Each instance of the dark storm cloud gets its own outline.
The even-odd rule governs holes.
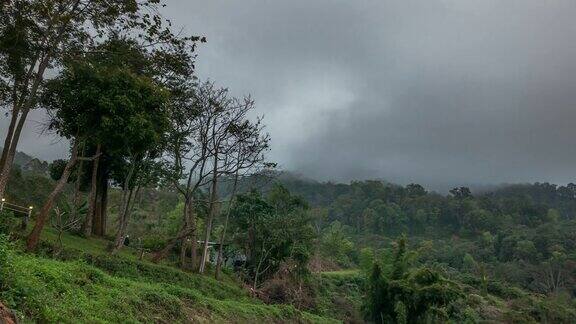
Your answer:
[[[264,113],[273,141],[272,158],[284,167],[318,179],[348,180],[356,178],[381,178],[404,183],[415,181],[437,188],[459,183],[491,183],[529,181],[572,182],[576,163],[575,130],[576,96],[576,2],[569,0],[369,0],[209,1],[171,0],[165,13],[187,32],[208,36],[208,43],[200,47],[197,65],[200,78],[209,78],[239,94],[252,93],[257,101],[259,115]]]
[[[209,76],[240,93],[252,92],[258,101],[260,112],[266,114],[274,142],[272,156],[287,168],[321,179],[383,178],[404,183],[414,181],[438,187],[459,183],[490,183],[528,181],[572,182],[576,157],[574,121],[576,116],[576,24],[572,23],[576,12],[576,3],[568,0],[541,1],[537,0],[405,0],[401,1],[238,1],[186,2],[178,20],[193,31],[207,35],[210,42],[199,53],[200,76]]]

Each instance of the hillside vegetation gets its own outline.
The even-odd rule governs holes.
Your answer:
[[[546,183],[507,185],[488,192],[474,192],[460,185],[443,194],[430,191],[419,184],[398,185],[376,180],[336,183],[305,180],[278,169],[278,164],[267,159],[273,143],[253,97],[212,81],[197,80],[197,48],[207,42],[206,37],[187,33],[185,26],[174,26],[164,12],[175,12],[174,1],[150,0],[0,1],[0,106],[7,118],[0,159],[0,322],[79,323],[185,323],[208,322],[243,323],[321,323],[325,322],[368,323],[576,323],[576,184],[558,185]],[[70,146],[51,164],[17,152],[31,115],[44,116],[42,132]],[[236,73],[243,71],[233,64],[228,67]]]
[[[15,311],[23,321],[119,323],[117,322],[256,322],[294,322],[329,323],[337,320],[300,311],[289,305],[267,305],[252,297],[232,277],[220,282],[204,276],[187,273],[171,267],[140,261],[128,251],[118,256],[111,257],[101,252],[105,246],[103,241],[64,237],[65,248],[57,259],[51,257],[54,250],[54,233],[47,232],[40,255],[36,256],[22,253],[19,247],[9,243],[6,236],[1,236],[0,249],[0,261],[2,265],[0,272],[0,300]]]
[[[58,231],[53,227],[44,231],[38,254],[23,254],[18,219],[4,213],[5,234],[2,244],[3,270],[0,300],[24,318],[58,323],[71,318],[83,321],[117,322],[121,319],[133,322],[167,321],[174,322],[248,322],[260,320],[280,322],[351,322],[378,321],[371,318],[370,307],[381,310],[376,316],[387,316],[392,323],[405,313],[407,322],[431,321],[528,323],[532,322],[573,323],[576,319],[574,296],[574,235],[576,227],[569,199],[542,194],[542,190],[552,188],[557,192],[565,189],[540,184],[507,187],[491,193],[461,198],[424,193],[416,198],[403,197],[404,187],[370,182],[341,186],[344,196],[333,198],[326,204],[316,204],[305,212],[316,229],[307,266],[311,273],[295,276],[289,259],[264,277],[256,290],[249,289],[245,271],[226,267],[220,280],[213,279],[213,268],[203,275],[177,269],[178,262],[175,254],[160,264],[151,263],[149,253],[139,260],[140,248],[153,249],[170,236],[171,221],[157,222],[159,212],[169,215],[181,208],[169,193],[143,192],[149,198],[137,205],[135,212],[140,221],[130,226],[129,233],[143,240],[144,244],[122,249],[115,256],[106,252],[110,241],[105,238],[84,238],[66,232],[62,236],[63,247],[59,248]],[[488,216],[516,208],[511,217],[485,218],[476,230],[470,230],[466,222],[461,226],[444,227],[442,217],[450,217],[452,203],[462,203],[466,214],[477,214],[479,209]],[[389,223],[403,222],[405,236],[397,235],[392,227],[385,227],[390,233],[356,223],[373,221],[367,215]],[[377,199],[397,213],[355,213],[364,203]],[[264,204],[258,196],[241,197],[234,218],[241,217],[244,208]],[[420,214],[431,205],[439,218],[425,218],[416,224],[411,213]],[[306,196],[305,186],[292,182],[282,182]],[[530,205],[542,211],[532,214],[542,218],[526,218]],[[38,175],[25,172],[13,179],[27,179]],[[345,198],[355,208],[346,210],[340,205]],[[506,201],[499,209],[484,209],[499,201]],[[147,223],[157,225],[153,235],[147,232]],[[268,196],[278,191],[272,186],[264,189]],[[331,192],[320,188],[333,184],[316,184],[320,193]],[[227,249],[241,249],[241,239]],[[112,192],[112,217],[116,217]],[[374,188],[384,189],[374,195]],[[359,215],[341,218],[348,213]],[[217,225],[215,235],[222,229]],[[504,222],[491,226],[490,222]]]

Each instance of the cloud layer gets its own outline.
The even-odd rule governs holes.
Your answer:
[[[258,114],[264,114],[273,140],[272,158],[284,167],[318,179],[348,180],[359,178],[382,178],[400,183],[419,182],[434,188],[461,183],[481,184],[526,181],[550,181],[562,183],[572,181],[576,162],[575,130],[576,106],[576,2],[569,0],[374,0],[212,1],[170,0],[166,12],[176,25],[184,26],[186,32],[208,36],[208,43],[200,47],[197,67],[200,78],[209,78],[239,94],[251,93],[257,99]],[[28,141],[25,148],[32,152],[38,149]]]

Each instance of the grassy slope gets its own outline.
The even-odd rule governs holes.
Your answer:
[[[361,313],[361,304],[362,306],[364,280],[359,270],[343,270],[339,271],[332,271],[315,274],[315,279],[318,286],[316,299],[317,305],[317,313],[341,319],[348,323],[358,323],[363,322],[363,317]]]
[[[43,320],[50,322],[121,322],[125,323],[148,322],[250,322],[258,321],[271,322],[334,322],[334,320],[299,311],[290,306],[280,305],[266,305],[250,297],[231,277],[219,282],[209,277],[183,272],[172,267],[137,260],[133,252],[127,249],[114,258],[103,253],[106,241],[64,236],[64,250],[60,256],[61,260],[21,253],[17,247],[10,248],[0,270],[0,300],[14,309],[28,321]],[[53,232],[47,231],[43,240],[43,250],[48,255],[56,236]]]

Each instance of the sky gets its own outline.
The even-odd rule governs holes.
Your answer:
[[[268,157],[283,168],[317,180],[349,181],[353,179],[380,179],[403,184],[417,182],[434,189],[463,184],[483,185],[504,183],[546,181],[560,183],[575,181],[576,155],[576,0],[293,0],[289,1],[255,0],[168,0],[164,13],[183,33],[206,36],[209,41],[198,48],[197,75],[202,80],[209,79],[239,96],[250,93],[256,100],[256,114],[262,115],[272,138],[272,149]],[[48,160],[63,156],[67,151],[65,142],[38,136],[38,123],[43,117],[38,111],[31,119],[19,149]],[[7,123],[5,117],[0,123],[4,130]]]

